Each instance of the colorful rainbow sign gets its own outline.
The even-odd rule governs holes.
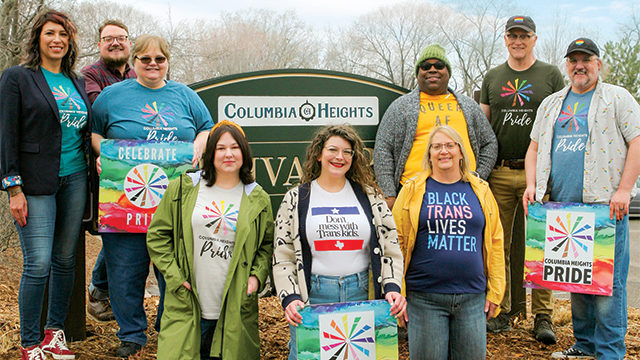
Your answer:
[[[604,204],[591,204],[547,202],[528,205],[524,277],[524,286],[531,288],[544,288],[569,292],[610,296],[612,292],[613,269],[615,249],[615,220],[609,220],[609,206]]]
[[[145,233],[153,215],[170,181],[178,176],[191,167],[191,161],[193,154],[193,144],[188,142],[154,142],[139,140],[116,140],[110,139],[101,141],[101,165],[102,169],[99,186],[99,201],[98,228],[99,232]]]
[[[346,360],[376,360],[381,359],[398,360],[397,322],[395,318],[390,315],[390,306],[386,300],[371,300],[373,301],[354,302],[314,305],[307,306],[299,312],[303,318],[303,323],[296,328],[296,335],[299,360]]]

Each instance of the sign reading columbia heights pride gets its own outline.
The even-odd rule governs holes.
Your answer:
[[[178,176],[191,167],[191,160],[193,156],[193,144],[189,142],[153,142],[141,140],[118,140],[108,139],[101,142],[101,171],[99,186],[99,201],[98,228],[100,232],[145,233],[156,209],[170,181]]]
[[[578,293],[610,296],[612,292],[613,271],[615,248],[615,220],[609,220],[609,206],[604,204],[593,204],[547,202],[531,204],[528,207],[524,276],[524,287],[543,288]]]
[[[366,360],[383,359],[394,360],[398,359],[397,321],[390,313],[390,306],[386,300],[373,300],[371,301],[353,302],[313,305],[307,306],[300,311],[303,321],[296,329],[296,335],[299,360],[334,360],[341,359]]]

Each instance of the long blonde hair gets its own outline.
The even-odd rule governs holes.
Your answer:
[[[424,156],[422,164],[425,171],[430,177],[433,171],[430,159],[430,151],[434,136],[438,133],[442,133],[452,139],[459,147],[462,157],[459,165],[462,181],[469,182],[469,177],[473,176],[469,167],[469,159],[460,135],[456,130],[449,126],[443,125],[444,126],[439,126],[433,129],[429,137],[427,150]]]

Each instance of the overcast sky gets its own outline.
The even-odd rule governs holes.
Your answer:
[[[174,19],[187,19],[204,18],[214,20],[223,12],[232,12],[255,8],[267,8],[277,11],[294,10],[301,19],[313,27],[324,28],[347,25],[359,16],[379,7],[403,1],[401,0],[245,0],[159,0],[116,0],[116,1],[131,5],[142,11],[161,17],[167,11],[161,11],[170,7]],[[599,44],[603,44],[608,40],[615,40],[620,23],[628,20],[633,8],[637,14],[640,10],[640,2],[633,0],[600,1],[596,0],[536,0],[526,2],[517,0],[512,3],[516,13],[530,15],[537,24],[539,36],[544,36],[546,29],[550,29],[555,19],[566,19],[572,38],[585,35],[592,37]],[[450,3],[453,1],[434,0],[441,3]]]

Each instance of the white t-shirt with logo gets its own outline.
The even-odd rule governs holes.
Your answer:
[[[195,283],[199,298],[202,318],[212,320],[218,319],[219,317],[224,287],[235,243],[236,225],[243,189],[243,183],[241,182],[232,189],[225,189],[215,186],[208,187],[204,183],[200,184],[196,202],[192,217],[192,222],[194,249],[194,269]]]
[[[318,185],[315,179],[311,184],[309,206],[306,221],[306,234],[313,259],[311,272],[318,275],[333,276],[343,276],[361,272],[368,269],[370,260],[369,253],[369,247],[371,232],[370,223],[354,193],[352,186],[347,180],[343,189],[335,193],[327,192]]]

